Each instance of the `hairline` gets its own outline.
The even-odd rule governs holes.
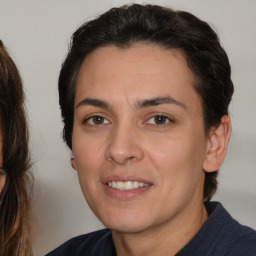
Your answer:
[[[148,40],[131,40],[127,42],[122,43],[118,43],[114,42],[102,44],[95,47],[86,53],[83,57],[77,64],[78,68],[74,70],[73,76],[71,81],[70,84],[70,92],[72,92],[72,97],[73,97],[72,101],[73,113],[73,119],[74,121],[75,99],[76,87],[77,85],[79,74],[82,66],[87,57],[92,54],[97,50],[101,48],[103,48],[111,46],[116,47],[122,49],[128,49],[137,45],[138,44],[155,46],[161,48],[165,50],[177,52],[181,54],[186,62],[187,66],[190,71],[192,75],[192,86],[199,98],[202,107],[203,121],[205,133],[205,135],[208,135],[212,126],[210,128],[207,122],[205,116],[205,110],[204,101],[202,97],[197,90],[197,85],[203,82],[202,80],[195,72],[191,67],[191,65],[188,60],[189,57],[185,51],[185,50],[180,47],[176,47],[163,43],[157,42],[152,39],[152,42],[149,38]],[[71,137],[71,141],[72,143],[73,124],[72,125]],[[219,121],[218,123],[215,125],[218,125]]]

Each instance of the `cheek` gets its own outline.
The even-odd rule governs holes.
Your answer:
[[[155,138],[156,139],[150,141],[148,146],[145,147],[146,150],[148,155],[152,160],[156,164],[161,165],[165,167],[164,169],[168,168],[168,167],[172,168],[172,166],[176,163],[187,162],[184,160],[188,160],[189,153],[191,145],[190,144],[188,140],[183,138],[178,134],[173,134],[170,136],[166,136]]]
[[[93,195],[97,195],[98,192],[97,187],[100,182],[100,171],[104,165],[104,149],[102,145],[104,145],[101,139],[92,138],[91,136],[86,136],[83,134],[73,133],[73,151],[75,158],[75,163],[76,169],[78,173],[79,182],[84,195],[89,205],[91,206],[94,200],[92,200]]]
[[[79,182],[85,198],[88,204],[92,210],[95,209],[95,202],[97,202],[97,198],[100,198],[98,186],[100,182],[100,171],[103,164],[104,154],[104,150],[102,146],[102,140],[92,138],[83,134],[73,133],[73,151],[75,158],[75,163],[76,169],[78,173]]]
[[[197,140],[194,139],[175,136],[175,138],[170,138],[155,144],[151,151],[151,160],[158,175],[159,175],[158,184],[161,189],[162,199],[167,205],[181,207],[184,202],[188,202],[195,194],[201,194],[203,187],[203,179],[204,175],[202,170],[203,160],[203,147],[201,148]]]
[[[95,169],[102,161],[103,156],[104,158],[104,149],[103,147],[104,143],[101,139],[83,135],[84,136],[79,136],[79,134],[73,136],[73,151],[75,158],[76,166],[78,171],[82,170],[86,168],[89,172],[90,170],[91,169]]]
[[[157,140],[151,141],[151,145],[146,146],[148,150],[147,154],[149,157],[151,162],[159,173],[167,178],[179,181],[183,179],[189,182],[189,180],[199,176],[202,172],[202,167],[205,156],[205,150],[206,144],[198,142],[200,141],[204,141],[202,137],[196,136],[192,133],[191,136],[182,136],[179,134],[174,134],[171,136],[166,136],[162,138],[158,138]],[[185,132],[182,134],[190,134]]]

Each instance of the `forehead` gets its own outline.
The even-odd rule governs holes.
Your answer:
[[[107,46],[96,49],[86,57],[79,71],[76,90],[75,101],[76,103],[84,97],[102,97],[105,101],[109,97],[113,98],[115,96],[121,99],[122,94],[131,99],[140,100],[140,97],[148,98],[160,96],[170,96],[184,102],[191,101],[198,101],[199,97],[195,91],[193,84],[195,80],[193,73],[189,68],[182,52],[178,50],[169,50],[153,45],[140,43],[127,48],[121,48],[114,46]]]

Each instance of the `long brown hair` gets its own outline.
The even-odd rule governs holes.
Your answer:
[[[33,180],[29,171],[30,166],[28,144],[28,136],[26,118],[24,107],[24,96],[21,78],[15,64],[11,58],[0,40],[0,122],[2,134],[2,151],[3,163],[0,167],[2,171],[6,176],[6,180],[5,185],[0,195],[0,256],[28,256],[32,255],[31,245],[29,239],[29,223],[30,201],[32,181]]]

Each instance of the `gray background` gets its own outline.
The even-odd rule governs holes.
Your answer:
[[[57,82],[59,70],[66,53],[69,40],[71,35],[79,25],[114,6],[121,5],[129,1],[105,0],[84,0],[70,1],[0,0],[0,37],[7,46],[13,58],[19,67],[24,83],[27,100],[26,104],[29,116],[31,157],[34,164],[32,170],[36,179],[33,207],[33,243],[36,255],[42,255],[71,237],[77,235],[101,228],[101,225],[92,214],[84,201],[77,179],[77,175],[69,165],[70,152],[62,141],[61,132],[62,126],[58,104],[57,87]],[[189,11],[212,24],[219,34],[221,41],[229,56],[233,71],[232,75],[235,86],[235,94],[230,108],[233,130],[228,153],[219,178],[219,189],[215,199],[220,200],[236,219],[245,224],[256,228],[256,181],[256,134],[255,130],[256,122],[256,15],[256,0],[176,0],[160,1],[133,1],[139,3],[155,3]]]

